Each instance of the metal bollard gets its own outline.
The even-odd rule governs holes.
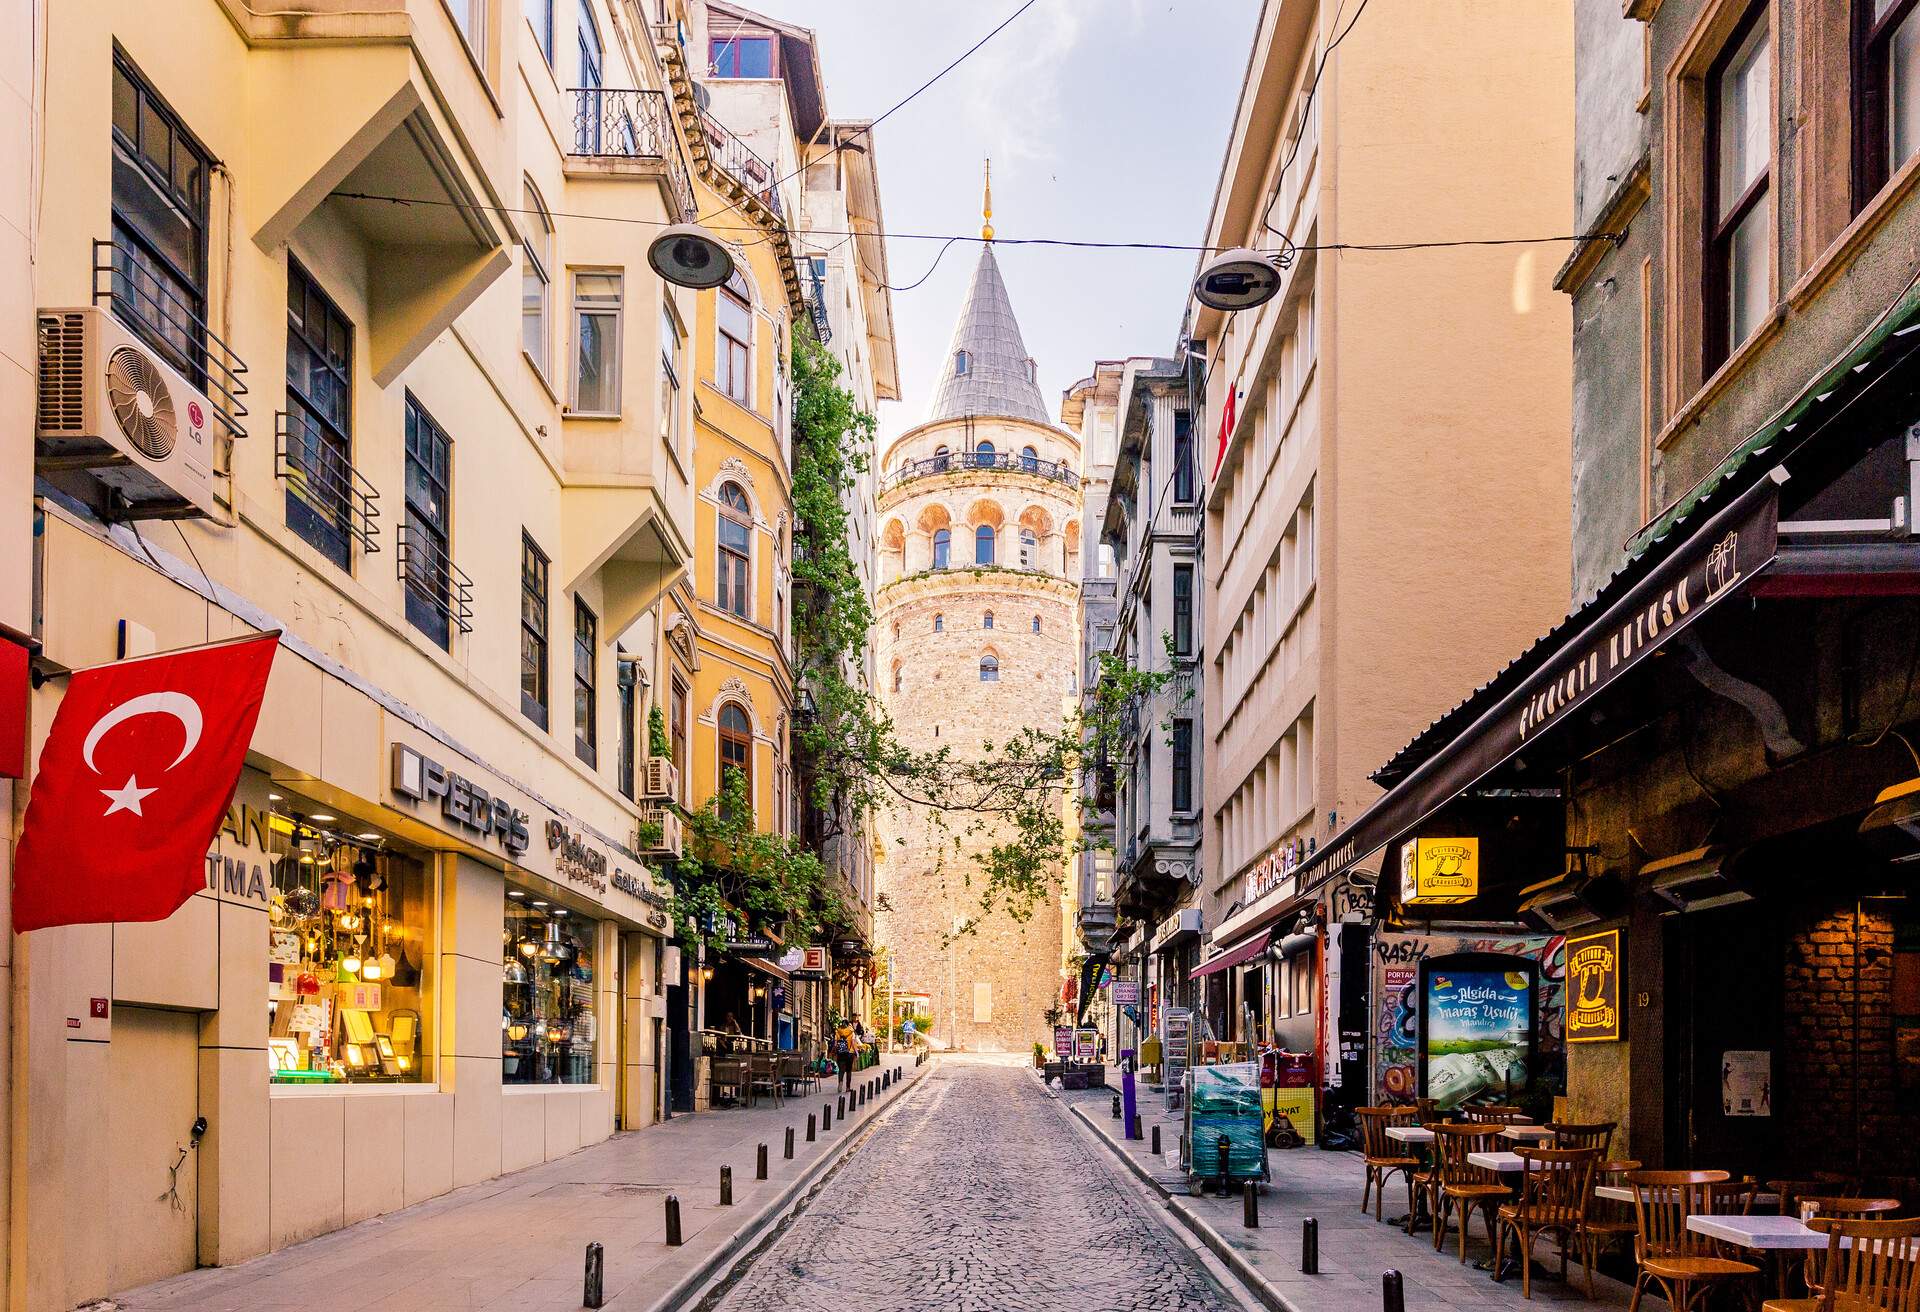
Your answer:
[[[1151,1150],[1154,1156],[1162,1155],[1161,1140],[1161,1126],[1156,1123],[1151,1128]]]
[[[1137,1141],[1143,1138],[1139,1113],[1135,1112],[1129,1124],[1127,1138],[1131,1140]]]
[[[1122,1110],[1122,1100],[1120,1094],[1113,1094],[1111,1101],[1111,1118],[1117,1120],[1121,1118]]]
[[[584,1285],[582,1306],[589,1309],[600,1309],[604,1302],[604,1251],[601,1242],[591,1242],[586,1248]]]
[[[665,1216],[666,1236],[665,1241],[668,1246],[681,1246],[683,1242],[679,1201],[676,1195],[669,1194],[665,1200]]]
[[[1259,1227],[1257,1184],[1252,1180],[1243,1181],[1242,1197],[1243,1205],[1243,1227],[1251,1229]]]
[[[1303,1218],[1301,1248],[1301,1270],[1304,1275],[1319,1275],[1318,1250],[1318,1234],[1317,1219],[1312,1217]]]
[[[1216,1144],[1221,1189],[1223,1197],[1230,1184],[1229,1157],[1229,1137],[1223,1133],[1218,1136]]]
[[[733,1202],[733,1191],[732,1170],[730,1166],[722,1165],[720,1171],[719,1206],[731,1206]]]
[[[806,1140],[809,1144],[816,1141],[816,1119],[813,1113],[809,1113],[807,1119]]]
[[[784,1148],[784,1158],[791,1161],[795,1154],[795,1128],[790,1126],[785,1129]]]
[[[1402,1274],[1397,1270],[1389,1269],[1382,1274],[1382,1312],[1405,1312],[1404,1285]]]
[[[823,1104],[821,1119],[821,1128],[823,1133],[831,1130],[834,1114],[833,1104]]]
[[[846,1112],[846,1094],[837,1095],[836,1104],[836,1113],[840,1119],[844,1120]]]
[[[757,1146],[756,1165],[756,1180],[766,1180],[769,1176],[769,1152],[768,1145],[760,1142]]]

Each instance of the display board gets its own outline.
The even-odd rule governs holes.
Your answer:
[[[1169,1110],[1179,1107],[1191,1055],[1191,1010],[1179,1007],[1167,1007],[1164,1014],[1162,1034],[1164,1046],[1162,1061],[1166,1105]]]
[[[1536,1005],[1539,973],[1537,963],[1528,957],[1486,953],[1469,953],[1427,958],[1419,967],[1419,1088],[1443,1111],[1474,1099],[1507,1102],[1526,1090],[1535,1068]]]

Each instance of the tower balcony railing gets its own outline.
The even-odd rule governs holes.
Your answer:
[[[913,480],[956,472],[995,470],[1026,473],[1062,483],[1069,487],[1078,487],[1078,473],[1066,464],[1023,454],[974,451],[944,454],[910,461],[881,477],[879,491],[884,492]]]

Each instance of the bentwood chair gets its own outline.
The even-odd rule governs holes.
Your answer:
[[[738,1058],[716,1057],[711,1060],[710,1085],[715,1093],[724,1090],[743,1099],[750,1099],[751,1091],[748,1064],[745,1059]]]
[[[1513,1234],[1521,1265],[1524,1299],[1531,1299],[1532,1258],[1535,1241],[1542,1234],[1557,1234],[1560,1240],[1561,1280],[1565,1281],[1569,1250],[1582,1240],[1600,1150],[1591,1147],[1566,1149],[1522,1147],[1516,1150],[1523,1163],[1525,1183],[1516,1201],[1499,1206],[1496,1215],[1494,1268],[1497,1276],[1506,1253],[1507,1235]],[[1592,1258],[1583,1247],[1589,1299],[1593,1299]]]
[[[1811,1226],[1815,1219],[1832,1220],[1885,1220],[1886,1214],[1899,1210],[1899,1200],[1890,1198],[1855,1198],[1799,1196],[1792,1211],[1783,1210],[1782,1215],[1796,1215]],[[1819,1294],[1823,1289],[1823,1277],[1820,1268],[1821,1249],[1805,1253],[1803,1277],[1810,1293]],[[1785,1271],[1783,1266],[1781,1296],[1785,1296]]]
[[[1590,1205],[1589,1214],[1582,1227],[1583,1249],[1588,1255],[1589,1278],[1593,1266],[1601,1253],[1618,1241],[1632,1239],[1638,1228],[1632,1205],[1596,1197]],[[1596,1188],[1600,1185],[1624,1185],[1627,1173],[1640,1169],[1642,1163],[1635,1159],[1616,1159],[1596,1162],[1595,1172]]]
[[[1526,1123],[1528,1118],[1519,1108],[1495,1105],[1463,1105],[1458,1109],[1461,1120],[1471,1124],[1488,1124],[1502,1126]]]
[[[1613,1122],[1595,1123],[1575,1123],[1555,1121],[1547,1124],[1546,1128],[1553,1132],[1553,1146],[1564,1149],[1579,1148],[1593,1148],[1604,1163],[1617,1123]]]
[[[1643,1171],[1630,1172],[1626,1179],[1635,1192],[1636,1228],[1635,1256],[1640,1266],[1628,1312],[1636,1312],[1648,1284],[1656,1285],[1674,1312],[1691,1312],[1697,1300],[1715,1285],[1739,1278],[1760,1275],[1757,1265],[1718,1256],[1711,1240],[1687,1228],[1688,1216],[1713,1213],[1710,1186],[1729,1181],[1725,1171]]]
[[[783,1101],[781,1074],[781,1057],[773,1052],[757,1052],[748,1057],[750,1097],[757,1097],[763,1090],[771,1096],[776,1107],[781,1106]]]
[[[1364,1212],[1371,1194],[1377,1221],[1382,1219],[1384,1191],[1388,1179],[1397,1172],[1402,1175],[1407,1191],[1409,1215],[1413,1213],[1415,1195],[1414,1174],[1424,1163],[1409,1152],[1407,1145],[1390,1138],[1386,1132],[1391,1127],[1412,1125],[1413,1109],[1402,1106],[1355,1107],[1355,1113],[1361,1132],[1365,1177],[1360,1208]]]
[[[1828,1234],[1817,1294],[1809,1297],[1768,1299],[1762,1304],[1763,1312],[1920,1312],[1920,1219],[1890,1220],[1842,1219],[1815,1217],[1807,1224]]]
[[[1440,1124],[1431,1127],[1438,1161],[1434,1195],[1434,1249],[1442,1250],[1450,1217],[1457,1211],[1459,1219],[1459,1254],[1462,1265],[1466,1259],[1467,1233],[1474,1210],[1483,1209],[1490,1246],[1495,1242],[1496,1209],[1512,1197],[1512,1191],[1498,1180],[1497,1173],[1469,1162],[1470,1154],[1494,1151],[1498,1146],[1498,1127],[1493,1125]]]

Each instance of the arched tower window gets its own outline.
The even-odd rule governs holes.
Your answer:
[[[943,614],[936,613],[933,618],[932,628],[935,633],[943,632],[944,628],[944,619]]]
[[[996,446],[990,441],[982,440],[975,446],[975,465],[982,468],[991,467],[994,463],[996,452]]]
[[[1037,556],[1037,537],[1031,529],[1022,529],[1020,536],[1020,563],[1022,568],[1029,569],[1036,568]]]
[[[991,524],[981,524],[975,531],[975,563],[981,565],[991,565],[995,563],[995,530]]]
[[[997,682],[999,677],[999,663],[996,657],[990,653],[982,657],[979,664],[979,677],[981,682]]]
[[[933,551],[932,568],[937,569],[946,569],[949,565],[951,540],[950,529],[940,528],[933,533]]]
[[[1032,632],[1036,633],[1040,633],[1042,628],[1041,617],[1036,613],[1032,618],[1031,624]]]
[[[986,610],[983,616],[983,628],[991,630],[994,626],[994,613],[990,610]]]
[[[967,376],[970,372],[971,359],[969,352],[963,349],[954,353],[953,369],[955,376]]]
[[[1039,462],[1039,456],[1036,447],[1030,444],[1023,447],[1021,454],[1023,468],[1029,471],[1036,470]]]

